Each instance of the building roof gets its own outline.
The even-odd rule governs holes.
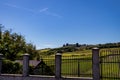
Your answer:
[[[29,60],[29,65],[36,67],[41,61],[39,60],[40,61],[34,60]],[[22,66],[23,64],[23,60],[18,60],[14,61],[17,62],[21,64]]]

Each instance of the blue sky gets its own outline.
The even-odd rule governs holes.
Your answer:
[[[120,42],[120,0],[0,0],[0,24],[4,25],[6,29],[12,29],[14,33],[15,32],[16,32],[25,36],[27,42],[31,42],[36,45],[37,49],[46,48],[50,47],[51,48],[62,46],[65,43],[72,43],[89,44],[107,43],[110,42]]]

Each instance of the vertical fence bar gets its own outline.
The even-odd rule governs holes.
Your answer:
[[[78,77],[80,77],[80,60],[78,58]]]
[[[55,78],[61,78],[61,53],[57,53],[55,56]]]
[[[0,76],[2,72],[2,60],[3,54],[0,54]]]
[[[118,76],[120,79],[120,58],[119,60],[120,56],[120,50],[118,50],[118,55],[119,53],[118,59],[118,63],[119,65],[118,70],[119,68],[118,72]]]
[[[92,67],[93,75],[93,80],[100,80],[100,68],[99,63],[100,65],[99,58],[99,48],[93,48],[92,51],[92,56],[93,68]]]
[[[120,56],[119,52],[119,49],[118,52],[119,56],[116,58],[118,58],[118,76],[120,79],[120,61],[119,57]]]
[[[102,61],[103,63],[103,59],[101,57],[100,59],[100,76],[102,79],[103,75],[102,77],[104,67]],[[103,56],[104,51],[100,51],[100,56]]]
[[[24,77],[29,76],[29,53],[28,55],[27,53],[23,55],[23,75]]]

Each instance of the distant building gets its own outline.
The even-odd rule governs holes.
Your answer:
[[[39,64],[40,66],[41,60],[40,61],[34,60],[29,60],[29,65],[34,67],[34,68],[38,66]],[[23,65],[23,60],[17,60],[14,62],[17,62],[22,65]]]

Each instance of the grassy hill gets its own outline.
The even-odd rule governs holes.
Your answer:
[[[39,55],[44,56],[42,55],[46,56],[49,55],[47,56],[53,55],[57,53],[63,53],[63,55],[74,55],[72,56],[79,55],[89,55],[87,54],[91,53],[91,49],[95,47],[97,47],[101,49],[106,49],[110,48],[111,50],[111,48],[115,49],[116,48],[120,48],[120,42],[115,42],[117,43],[112,43],[98,44],[93,45],[89,44],[78,44],[80,43],[72,44],[65,43],[67,44],[65,44],[61,47],[52,49],[48,48],[40,50],[38,50]]]

